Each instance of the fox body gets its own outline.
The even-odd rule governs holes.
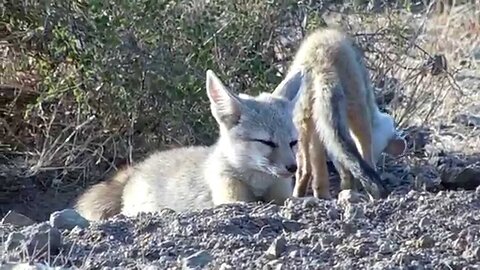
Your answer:
[[[293,196],[304,196],[309,179],[313,177],[312,186],[314,196],[318,198],[330,198],[328,174],[326,162],[327,153],[340,173],[342,189],[358,188],[352,178],[358,179],[366,191],[375,199],[387,195],[380,176],[376,173],[375,165],[382,152],[397,155],[403,152],[406,146],[405,141],[397,135],[393,118],[378,109],[367,70],[364,65],[362,55],[353,47],[353,43],[342,31],[332,28],[323,28],[312,33],[301,43],[285,79],[273,92],[285,96],[299,96],[294,113],[294,121],[299,133],[299,143],[297,157],[298,168]],[[303,76],[294,81],[290,78],[301,71]]]
[[[212,114],[219,126],[219,137],[216,143],[210,146],[193,146],[173,149],[154,153],[135,166],[120,171],[112,180],[94,185],[77,200],[76,207],[82,215],[91,220],[105,219],[117,213],[132,216],[140,212],[156,212],[166,207],[179,211],[189,209],[200,209],[226,203],[263,201],[281,204],[294,192],[291,180],[297,168],[296,163],[297,131],[293,123],[293,111],[296,100],[294,96],[290,99],[270,93],[262,93],[256,97],[243,94],[236,95],[226,88],[210,69],[206,74],[207,79],[206,86]],[[290,77],[296,81],[301,74],[300,72]]]

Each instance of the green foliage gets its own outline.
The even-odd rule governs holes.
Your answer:
[[[204,90],[206,69],[213,69],[225,83],[235,85],[235,90],[250,93],[269,90],[280,80],[273,65],[274,60],[272,39],[276,36],[275,27],[295,5],[295,1],[265,1],[257,0],[235,1],[224,0],[208,1],[197,0],[191,1],[146,0],[128,1],[119,0],[111,1],[88,0],[62,1],[36,0],[24,5],[16,0],[5,3],[7,18],[5,24],[9,30],[5,34],[18,51],[30,56],[24,70],[36,70],[40,78],[40,95],[32,108],[38,108],[62,100],[65,110],[77,113],[84,118],[94,114],[106,133],[127,132],[141,141],[155,140],[157,145],[173,144],[172,136],[181,144],[200,143],[212,143],[216,128],[210,113],[207,97]]]

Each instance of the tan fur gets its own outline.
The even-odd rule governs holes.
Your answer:
[[[356,52],[350,40],[343,32],[333,28],[325,28],[316,31],[307,37],[301,45],[290,68],[290,72],[302,70],[305,74],[303,93],[298,100],[294,115],[294,120],[299,132],[299,148],[297,154],[297,170],[295,187],[293,195],[299,197],[305,195],[308,182],[313,177],[312,186],[314,196],[318,198],[330,198],[328,174],[326,163],[326,150],[328,150],[340,175],[342,189],[356,188],[352,178],[352,169],[361,179],[362,184],[371,195],[378,198],[383,189],[380,177],[375,173],[375,164],[379,154],[377,150],[373,154],[372,137],[375,131],[375,121],[379,124],[378,132],[383,132],[384,119],[390,120],[388,115],[380,113],[375,102],[373,91],[367,72],[360,54]],[[399,139],[391,134],[385,134],[393,137],[387,139],[399,147],[406,146]],[[388,149],[388,145],[380,145],[381,149]],[[275,91],[290,91],[280,89]],[[347,132],[342,132],[344,128]]]
[[[230,91],[210,69],[206,74],[206,88],[212,114],[218,124],[219,136],[216,142],[210,146],[190,146],[155,152],[136,164],[135,168],[118,174],[113,180],[95,185],[82,195],[77,204],[77,208],[83,216],[91,220],[105,219],[118,213],[128,216],[134,216],[142,212],[156,212],[164,208],[168,208],[178,211],[209,208],[220,204],[261,201],[282,204],[293,192],[291,180],[296,170],[295,145],[297,141],[297,132],[292,120],[296,98],[288,99],[268,93],[262,93],[256,97],[243,94],[236,94]],[[293,74],[290,81],[297,81],[301,74]]]
[[[117,171],[113,177],[109,180],[92,186],[78,198],[75,205],[75,209],[84,217],[89,220],[101,220],[119,213],[121,211],[122,205],[121,195],[123,192],[124,187],[133,172],[133,167],[129,166],[126,166]]]

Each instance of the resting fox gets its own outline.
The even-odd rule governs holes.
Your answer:
[[[210,104],[211,112],[219,127],[219,138],[213,146],[191,146],[154,153],[137,165],[121,170],[112,180],[96,184],[78,198],[75,207],[82,215],[91,220],[105,219],[119,213],[129,216],[133,216],[140,212],[155,212],[166,207],[179,211],[187,209],[200,209],[226,203],[262,201],[282,204],[293,192],[292,179],[297,169],[296,160],[297,131],[293,123],[293,110],[296,99],[293,94],[291,100],[271,93],[262,93],[255,97],[244,94],[236,95],[225,87],[212,70],[206,71],[206,88]],[[291,80],[299,80],[303,73],[299,72],[291,76]]]
[[[405,141],[397,135],[393,119],[390,115],[380,112],[375,101],[372,86],[360,52],[356,51],[351,41],[342,31],[331,28],[323,28],[312,33],[302,42],[295,56],[285,80],[272,93],[287,96],[299,96],[294,113],[294,121],[299,133],[296,181],[293,196],[305,196],[308,180],[313,176],[312,185],[314,196],[318,198],[330,198],[328,174],[326,163],[326,151],[331,158],[340,175],[342,189],[356,188],[351,175],[359,180],[366,191],[374,198],[385,197],[386,191],[380,177],[376,172],[375,165],[382,151],[396,156],[403,153],[406,147]],[[292,80],[292,76],[303,71],[303,77]]]

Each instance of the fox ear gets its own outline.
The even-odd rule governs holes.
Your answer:
[[[228,128],[235,126],[239,122],[241,114],[240,101],[236,95],[228,90],[219,79],[212,70],[207,70],[206,75],[206,84],[207,94],[209,98],[211,105],[211,110],[213,115],[219,124],[224,124]]]
[[[398,136],[389,141],[387,146],[384,151],[386,153],[394,157],[396,157],[405,154],[405,152],[407,148],[407,143],[405,139]]]
[[[299,95],[299,93],[303,83],[304,74],[302,70],[298,69],[299,70],[289,72],[279,85],[275,89],[272,93],[274,95],[283,97],[291,101],[296,101]]]
[[[300,79],[297,80],[301,81],[299,83],[298,89],[293,99],[290,99],[294,107],[296,103],[303,93],[304,92],[306,91],[307,83],[305,79],[306,78],[303,73],[301,75]]]

